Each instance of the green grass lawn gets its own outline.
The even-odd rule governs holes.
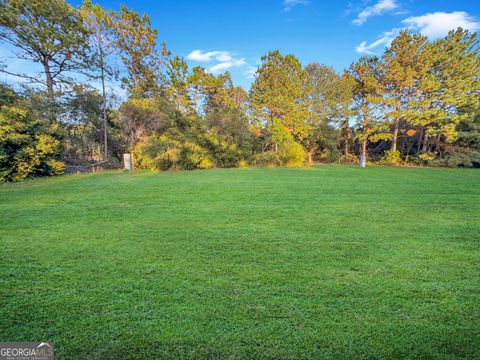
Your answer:
[[[155,173],[110,172],[57,177],[0,185],[0,341],[54,341],[57,359],[236,358],[397,359],[401,358],[480,359],[480,170],[375,167],[366,169],[344,166],[321,166],[304,168],[240,169]]]

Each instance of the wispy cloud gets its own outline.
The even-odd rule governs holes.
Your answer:
[[[255,78],[256,70],[257,72],[257,67],[252,66],[248,66],[244,73],[247,77],[249,79],[253,79]]]
[[[229,69],[233,67],[238,67],[242,66],[246,64],[245,60],[243,58],[239,59],[230,61],[222,62],[211,67],[207,69],[209,71],[213,73],[217,73],[221,71]]]
[[[283,3],[284,8],[283,9],[284,12],[288,12],[289,11],[294,7],[298,5],[307,5],[309,4],[309,0],[284,0]]]
[[[221,71],[227,70],[233,67],[238,67],[242,66],[246,64],[245,58],[237,58],[231,53],[227,51],[212,51],[204,52],[201,50],[193,50],[187,55],[187,59],[193,61],[210,63],[211,62],[219,62],[216,64],[211,66],[206,70],[212,73],[217,73]]]
[[[232,58],[232,54],[231,56],[230,52],[224,51],[214,51],[204,52],[201,50],[194,50],[187,55],[187,59],[190,60],[201,62],[209,62],[213,60],[224,61],[230,61]]]
[[[379,0],[375,5],[366,7],[358,14],[357,18],[352,21],[354,25],[361,25],[365,23],[369,17],[381,15],[387,12],[391,12],[395,10],[399,7],[396,0]]]
[[[382,33],[380,37],[375,41],[369,44],[365,40],[361,43],[355,48],[356,52],[360,53],[369,54],[374,54],[374,50],[380,46],[388,47],[396,36],[397,36],[401,29],[393,29],[390,31]]]
[[[355,50],[359,53],[368,54],[373,54],[380,46],[387,47],[398,34],[402,30],[406,30],[417,31],[426,36],[432,40],[446,35],[451,30],[461,27],[467,30],[476,31],[480,29],[480,22],[474,17],[465,12],[459,11],[449,13],[441,12],[430,13],[420,16],[408,17],[401,22],[405,25],[403,28],[395,28],[389,31],[382,33],[377,40],[369,44],[365,41],[356,46]]]
[[[460,27],[467,30],[476,31],[480,29],[480,22],[466,12],[462,11],[455,11],[450,13],[442,12],[427,13],[427,14],[421,16],[409,17],[401,22],[407,26],[408,29],[415,30],[432,39],[438,38],[446,35],[451,30]]]

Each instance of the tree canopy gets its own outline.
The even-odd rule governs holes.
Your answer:
[[[0,71],[27,81],[21,84],[3,84],[0,88],[0,180],[10,181],[90,167],[100,163],[113,167],[119,166],[124,151],[133,153],[136,167],[162,170],[220,167],[293,165],[328,161],[355,162],[362,154],[371,163],[432,166],[480,166],[480,56],[477,35],[461,28],[452,30],[447,36],[433,41],[417,33],[402,30],[380,56],[361,57],[340,73],[321,63],[302,64],[294,54],[283,54],[278,50],[270,50],[261,58],[250,90],[234,85],[230,72],[214,73],[200,66],[190,68],[186,60],[170,52],[157,29],[153,28],[149,16],[123,6],[117,11],[108,10],[87,0],[76,9],[64,0],[5,0],[0,2],[0,41],[13,46],[15,57],[41,66],[41,73],[17,73],[4,64]],[[118,93],[118,77],[124,92],[121,97]]]

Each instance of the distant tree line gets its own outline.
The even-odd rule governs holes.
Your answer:
[[[0,181],[16,181],[35,176],[61,174],[65,169],[87,167],[97,163],[113,167],[120,162],[123,152],[132,152],[136,168],[167,170],[227,167],[295,165],[318,162],[356,162],[362,154],[372,163],[462,167],[480,167],[480,56],[477,35],[460,28],[433,42],[418,33],[400,32],[381,57],[362,57],[340,75],[328,66],[314,63],[304,67],[293,54],[284,55],[275,50],[262,57],[249,92],[233,84],[230,73],[215,75],[198,66],[189,69],[185,60],[171,54],[165,43],[158,44],[157,30],[152,28],[149,17],[123,6],[117,11],[107,10],[86,0],[78,9],[61,0],[1,0],[0,5],[0,40],[12,47],[17,58],[39,65],[40,72],[19,73],[0,62],[0,73],[25,80],[13,87],[3,82],[0,86]],[[121,97],[110,86],[119,82],[127,96]]]

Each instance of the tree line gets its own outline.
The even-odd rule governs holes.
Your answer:
[[[361,57],[341,74],[322,64],[314,63],[303,66],[293,54],[284,55],[275,49],[262,57],[249,92],[235,85],[228,72],[216,75],[199,66],[189,68],[184,58],[172,55],[165,43],[159,43],[157,30],[151,27],[149,16],[123,6],[117,11],[108,10],[87,0],[77,9],[62,0],[1,0],[0,5],[0,40],[12,48],[15,57],[33,64],[38,71],[16,72],[3,62],[0,71],[8,77],[24,79],[15,86],[0,84],[0,181],[17,181],[30,177],[56,174],[97,164],[114,167],[119,164],[124,152],[132,152],[136,168],[165,170],[226,167],[295,165],[318,162],[356,162],[361,155],[371,163],[385,164],[480,167],[480,56],[476,34],[460,28],[450,32],[446,37],[431,41],[421,34],[401,31],[381,56]],[[113,85],[119,82],[126,96],[119,96]]]

